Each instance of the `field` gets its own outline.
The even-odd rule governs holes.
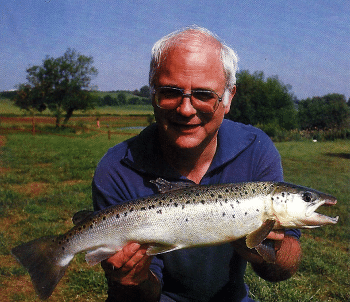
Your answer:
[[[91,181],[96,165],[108,148],[138,133],[141,130],[124,130],[120,128],[147,125],[147,116],[125,116],[111,119],[108,124],[115,131],[109,140],[106,134],[107,121],[101,118],[101,130],[95,132],[96,118],[86,121],[71,121],[84,126],[82,132],[71,131],[53,135],[48,133],[44,122],[38,122],[37,127],[40,131],[33,135],[29,132],[17,131],[18,124],[3,121],[0,126],[3,130],[0,139],[0,291],[1,301],[37,301],[26,271],[16,263],[10,254],[11,248],[20,243],[42,236],[63,233],[72,227],[71,217],[76,212],[83,209],[91,209]],[[337,225],[304,231],[301,241],[304,255],[300,270],[289,280],[279,283],[269,283],[256,276],[248,265],[246,279],[255,300],[266,301],[350,301],[350,221],[349,217],[350,195],[350,141],[338,141],[330,142],[295,142],[275,143],[282,157],[286,181],[307,186],[332,194],[338,198],[338,205],[320,211],[331,216],[340,215],[340,220]],[[99,266],[89,268],[81,254],[74,259],[49,301],[103,301],[106,297],[106,287],[103,272]],[[31,120],[21,126],[25,130],[30,129]]]

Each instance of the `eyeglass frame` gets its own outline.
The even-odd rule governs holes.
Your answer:
[[[163,110],[173,110],[177,108],[181,103],[183,101],[184,97],[188,97],[191,101],[191,105],[197,110],[206,113],[214,113],[217,109],[224,96],[226,89],[224,92],[221,97],[214,91],[213,90],[197,89],[191,90],[191,93],[184,93],[185,89],[176,87],[168,86],[161,86],[156,88],[154,87],[151,88],[151,94],[156,95],[158,89],[167,88],[172,89],[178,91],[182,93],[181,100],[176,107],[172,108],[173,109],[162,108],[157,100],[157,98],[155,98],[155,103],[157,107]],[[208,112],[202,111],[194,107],[192,101],[193,92],[207,92],[214,93],[217,97],[218,98],[215,104],[215,106],[211,112]]]

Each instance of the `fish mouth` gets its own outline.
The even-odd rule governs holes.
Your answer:
[[[335,224],[339,221],[339,216],[333,217],[328,216],[320,213],[315,212],[318,208],[322,206],[322,205],[331,206],[335,205],[338,201],[334,198],[330,199],[326,199],[310,207],[306,213],[306,217],[307,223],[311,226],[309,227],[314,227],[331,224]]]

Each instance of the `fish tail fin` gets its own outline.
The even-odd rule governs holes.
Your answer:
[[[30,275],[34,288],[40,299],[45,300],[49,298],[58,283],[63,276],[70,262],[74,256],[65,254],[60,248],[55,235],[50,237],[43,237],[18,246],[11,250],[12,255],[27,269]]]

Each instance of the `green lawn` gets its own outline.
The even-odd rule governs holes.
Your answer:
[[[113,134],[110,141],[104,133],[91,136],[77,135],[64,136],[37,134],[33,137],[30,133],[10,134],[0,138],[4,145],[0,149],[0,289],[3,301],[37,301],[26,271],[17,264],[10,254],[10,249],[20,243],[45,235],[62,233],[72,227],[71,217],[78,210],[91,209],[91,181],[96,165],[108,148],[135,134]],[[303,231],[302,243],[304,256],[299,272],[289,280],[276,284],[267,282],[256,276],[248,265],[246,280],[250,287],[254,298],[261,301],[350,301],[350,253],[350,224],[348,210],[350,203],[350,141],[337,141],[320,143],[302,142],[289,142],[276,144],[281,154],[285,172],[286,181],[310,187],[335,195],[338,199],[338,205],[321,211],[332,216],[340,215],[340,220],[338,225]],[[106,289],[103,273],[99,266],[91,268],[86,264],[83,255],[77,255],[49,301],[105,301]]]

